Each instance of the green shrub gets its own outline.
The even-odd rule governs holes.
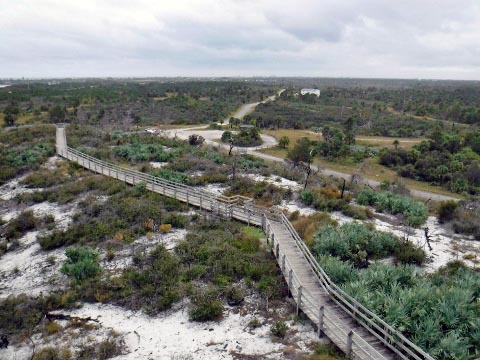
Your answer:
[[[454,217],[454,213],[457,208],[458,204],[456,201],[451,200],[449,201],[444,201],[439,204],[438,209],[438,219],[441,224],[451,221]]]
[[[162,167],[164,168],[157,169],[150,171],[151,174],[157,177],[163,178],[163,179],[178,183],[185,184],[190,184],[190,177],[186,174],[173,170],[167,167]]]
[[[465,203],[460,206],[455,210],[454,217],[452,223],[453,228],[455,232],[464,234],[469,235],[473,235],[476,240],[480,240],[480,206],[474,201]]]
[[[273,298],[279,298],[283,293],[284,288],[282,282],[283,280],[281,276],[262,275],[260,279],[256,285],[257,288],[262,295],[268,299]]]
[[[480,278],[475,270],[466,269],[461,266],[454,265],[451,270],[442,270],[429,276],[421,275],[413,265],[393,266],[375,264],[367,269],[356,271],[355,276],[347,283],[343,285],[344,290],[381,317],[429,353],[444,359],[457,358],[472,359],[476,358],[477,334],[480,329],[480,321],[470,319],[479,319],[480,311],[476,303],[476,297],[480,288]]]
[[[97,355],[99,360],[103,360],[118,356],[122,354],[122,349],[118,342],[116,340],[110,339],[106,339],[101,342],[98,345]]]
[[[33,188],[46,188],[63,183],[67,178],[61,171],[57,170],[49,170],[44,169],[37,171],[30,174],[24,179],[23,178],[22,182],[26,187]]]
[[[388,192],[379,192],[369,189],[363,189],[357,196],[356,200],[361,205],[373,206],[377,211],[381,212],[385,211],[393,215],[400,214],[404,216],[409,226],[418,227],[426,221],[428,216],[428,209],[426,205],[421,202],[414,200],[410,198]]]
[[[279,320],[281,321],[277,321],[271,326],[270,330],[273,335],[278,337],[280,338],[284,338],[286,335],[289,328],[288,324],[284,321]]]
[[[347,223],[337,227],[329,225],[322,228],[315,237],[313,248],[314,252],[317,256],[324,255],[331,255],[345,261],[351,261],[358,267],[363,267],[368,266],[369,259],[382,258],[393,254],[397,246],[399,246],[399,239],[395,236],[389,233],[370,230],[366,225],[357,223]]]
[[[80,247],[76,248],[70,248],[65,251],[67,258],[60,271],[78,282],[81,282],[89,278],[95,277],[101,272],[101,268],[99,264],[99,260],[98,253],[87,247]]]
[[[304,360],[330,360],[345,359],[345,356],[342,351],[335,347],[335,345],[320,344],[315,346],[313,354],[301,359]]]
[[[222,303],[219,298],[220,295],[217,289],[212,287],[206,290],[197,290],[191,297],[193,307],[189,311],[190,320],[194,321],[203,322],[208,321],[215,320],[219,319],[223,312],[223,307]]]
[[[328,212],[341,210],[349,203],[349,198],[345,197],[340,199],[340,193],[337,187],[330,186],[308,190],[303,191],[301,194],[301,199],[304,204],[308,206],[311,206],[318,210]]]
[[[70,350],[68,349],[63,349],[56,347],[45,347],[36,351],[32,359],[35,360],[67,360],[72,359],[72,355]]]
[[[175,213],[168,213],[162,221],[166,224],[171,224],[173,227],[178,228],[185,228],[188,224],[189,222],[187,217],[183,215]]]
[[[115,300],[128,305],[130,308],[137,309],[143,308],[147,313],[152,315],[169,308],[179,297],[178,289],[179,271],[179,264],[177,259],[163,246],[159,245],[150,254],[143,256],[139,254],[135,261],[135,266],[125,270],[121,280],[121,291],[115,291],[112,295]]]
[[[253,128],[248,130],[242,130],[234,135],[231,131],[226,131],[222,134],[221,141],[227,143],[232,142],[236,146],[243,147],[254,146],[258,146],[262,144],[261,136],[257,128]]]
[[[16,239],[20,237],[27,232],[32,230],[36,228],[36,226],[40,223],[40,219],[37,218],[32,211],[28,210],[30,211],[25,211],[21,213],[15,218],[8,223],[5,230],[3,235],[5,236],[7,240],[11,240]]]
[[[227,287],[224,292],[224,294],[227,300],[227,303],[231,306],[236,306],[240,304],[243,300],[245,297],[245,293],[243,289],[239,286],[232,286],[234,285]]]
[[[374,216],[373,215],[372,211],[368,208],[360,206],[350,205],[352,204],[346,204],[342,209],[342,213],[346,216],[353,218],[357,220],[365,220],[370,219]]]
[[[295,211],[291,213],[289,217],[289,221],[293,222],[298,220],[300,216],[300,212],[299,210],[295,210]]]
[[[10,336],[18,336],[21,338],[32,334],[34,330],[44,317],[47,312],[72,305],[75,300],[69,293],[52,293],[47,296],[41,296],[33,298],[23,294],[16,296],[10,296],[5,299],[0,300],[0,332],[3,334],[10,334]]]
[[[118,146],[114,148],[113,153],[116,157],[133,163],[151,161],[163,162],[167,162],[171,161],[181,154],[178,150],[166,150],[163,145],[159,144],[146,144],[135,142],[135,143]]]
[[[284,189],[269,183],[263,181],[261,182],[256,182],[246,177],[237,177],[231,184],[230,188],[226,191],[225,195],[229,196],[236,195],[241,195],[254,198],[258,203],[269,206],[277,199],[277,201],[281,201],[283,199],[289,199],[292,195],[292,191],[289,189]]]
[[[321,255],[317,257],[320,264],[325,271],[329,276],[333,282],[334,282],[338,285],[342,285],[350,281],[355,278],[355,273],[354,268],[351,262],[346,261],[342,261],[338,258],[327,255]]]
[[[250,329],[254,329],[258,328],[262,326],[262,323],[258,320],[259,319],[255,317],[251,319],[247,325]]]
[[[406,264],[411,264],[422,265],[426,261],[427,255],[425,251],[417,246],[415,246],[412,242],[408,241],[405,242],[401,241],[398,246],[395,250],[395,256],[397,260],[401,263]]]

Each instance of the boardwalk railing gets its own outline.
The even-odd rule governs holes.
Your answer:
[[[97,173],[109,176],[133,185],[138,184],[145,184],[147,189],[218,214],[223,217],[232,218],[254,225],[262,227],[271,243],[273,251],[288,285],[289,290],[297,303],[297,312],[301,309],[316,325],[320,337],[323,333],[349,356],[361,359],[382,359],[386,358],[354,331],[339,327],[338,316],[302,287],[302,280],[296,274],[280,243],[276,239],[276,235],[273,229],[272,222],[281,223],[289,233],[305,259],[310,265],[323,290],[328,294],[329,298],[366,329],[382,343],[402,359],[433,360],[433,358],[337,286],[324,271],[284,214],[275,212],[263,207],[256,206],[250,198],[239,196],[227,197],[222,195],[216,196],[206,191],[105,162],[66,146],[66,139],[60,137],[57,131],[57,154]]]
[[[325,272],[311,253],[305,243],[300,237],[286,216],[282,212],[281,217],[281,223],[286,227],[312,268],[323,289],[325,289],[331,300],[341,307],[346,313],[350,315],[380,341],[383,343],[401,358],[406,359],[416,359],[420,360],[425,359],[433,359],[430,355],[409,340],[402,334],[384,321],[336,285]],[[319,324],[318,314],[317,316],[317,324]],[[306,300],[311,302],[311,299]]]
[[[100,160],[69,147],[57,147],[57,153],[67,159],[74,161],[80,165],[94,172],[112,177],[133,185],[140,184],[145,184],[147,189],[179,200],[185,202],[190,205],[198,206],[202,209],[214,212],[221,216],[233,218],[257,226],[262,226],[262,215],[266,213],[269,218],[278,219],[279,215],[269,209],[258,206],[254,204],[252,199],[241,196],[237,196],[227,197],[222,195],[216,196],[206,191],[193,187],[171,181],[138,171],[126,168]]]

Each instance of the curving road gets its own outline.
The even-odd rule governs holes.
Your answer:
[[[205,138],[205,143],[228,150],[229,150],[229,145],[217,142],[224,130],[207,130],[208,125],[194,127],[181,129],[161,130],[160,134],[164,136],[186,140],[191,135],[195,133],[201,135]],[[273,136],[261,134],[263,142],[261,146],[255,147],[245,147],[241,148],[235,147],[234,150],[240,153],[246,153],[266,160],[285,163],[285,159],[263,153],[258,151],[263,148],[275,147],[278,143]],[[453,200],[454,201],[459,201],[459,199],[451,196],[413,189],[409,189],[412,196],[426,200],[443,201]],[[282,89],[278,93],[261,102],[250,103],[242,105],[232,116],[233,117],[241,119],[246,115],[254,111],[255,107],[262,103],[269,101],[273,101],[286,89]],[[351,180],[352,174],[340,172],[323,168],[312,164],[312,168],[319,173],[327,176],[331,176],[347,180]],[[362,179],[363,183],[372,187],[376,187],[382,184],[378,181],[367,179]],[[223,122],[228,124],[230,117]]]
[[[258,102],[245,104],[241,106],[229,117],[224,120],[224,124],[229,124],[230,119],[231,117],[241,119],[245,116],[253,112],[256,107],[260,104],[265,103],[270,101],[274,101],[277,97],[281,95],[281,93],[285,91],[285,89],[281,89],[276,95],[273,95],[262,101]]]

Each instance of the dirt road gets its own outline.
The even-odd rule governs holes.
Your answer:
[[[208,126],[200,126],[190,128],[182,129],[162,130],[160,134],[173,138],[179,138],[185,140],[192,134],[195,133],[203,136],[207,144],[229,150],[229,145],[216,142],[224,131],[220,130],[206,130]],[[239,153],[246,153],[266,160],[285,163],[285,159],[258,152],[259,149],[272,147],[278,144],[277,140],[272,136],[262,134],[263,145],[256,147],[251,147],[241,148],[235,147],[234,150]],[[443,201],[451,200],[458,201],[455,197],[425,191],[409,189],[412,196],[426,200]],[[353,175],[320,167],[313,165],[314,170],[324,175],[350,180]],[[256,102],[243,105],[232,116],[240,119],[255,109],[261,102]],[[374,180],[365,179],[361,180],[366,184],[373,187],[379,186],[380,182]],[[272,101],[276,98],[275,94],[262,102]],[[281,94],[285,90],[281,90],[277,96]],[[226,119],[227,123],[230,120]]]

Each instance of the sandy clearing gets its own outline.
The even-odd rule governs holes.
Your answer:
[[[129,353],[115,358],[116,359],[157,359],[170,358],[199,359],[235,359],[234,354],[240,354],[245,356],[254,355],[267,359],[284,359],[283,352],[287,346],[280,342],[272,341],[269,326],[265,325],[250,331],[246,325],[256,316],[260,321],[264,320],[257,314],[240,315],[232,308],[225,308],[223,320],[217,322],[197,323],[189,321],[187,309],[179,304],[172,310],[160,314],[154,317],[150,317],[140,312],[129,311],[112,305],[92,304],[86,304],[81,308],[70,313],[75,316],[97,318],[102,326],[113,329],[123,335]],[[314,330],[309,323],[303,325],[290,322],[291,328],[289,341],[294,342],[298,347],[300,351],[308,351],[308,344],[316,340]]]

